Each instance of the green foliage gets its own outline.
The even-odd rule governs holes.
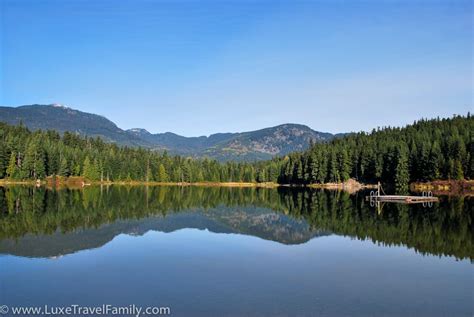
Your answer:
[[[60,160],[60,164],[59,168],[58,175],[66,177],[70,176],[71,174],[70,168],[67,160],[63,155]]]
[[[97,159],[92,162],[90,161],[89,156],[86,156],[86,157],[83,164],[83,175],[86,179],[91,180],[98,180],[101,174],[101,172],[97,163]]]
[[[387,128],[375,130],[370,133],[353,133],[326,143],[313,144],[307,151],[253,163],[239,162],[220,163],[215,160],[185,158],[140,148],[120,147],[97,138],[84,138],[66,131],[62,136],[53,131],[39,131],[32,132],[22,126],[10,126],[0,122],[0,176],[15,179],[36,179],[54,175],[69,176],[83,176],[92,181],[107,179],[113,181],[127,180],[173,182],[276,182],[288,184],[302,184],[346,181],[351,178],[370,183],[379,181],[394,184],[398,192],[405,191],[409,182],[437,179],[472,179],[474,172],[473,139],[470,132],[474,130],[474,119],[469,115],[445,119],[421,120],[404,128]]]
[[[220,133],[205,137],[185,137],[171,133],[164,133],[152,134],[145,130],[135,129],[126,131],[119,128],[111,121],[101,116],[64,107],[49,105],[32,105],[17,107],[0,107],[0,115],[1,121],[12,125],[17,125],[21,119],[25,126],[33,130],[54,130],[64,133],[68,131],[80,131],[84,135],[96,137],[121,146],[139,146],[147,148],[167,148],[174,154],[183,156],[202,157],[206,156],[222,161],[245,161],[266,160],[271,159],[273,155],[267,150],[276,151],[282,155],[295,151],[308,148],[311,139],[328,140],[335,137],[331,134],[314,131],[307,126],[295,124],[286,124],[254,131],[239,133]],[[58,160],[53,165],[60,164]],[[131,177],[135,174],[130,171]],[[269,149],[262,152],[261,149]],[[60,159],[56,155],[56,160]]]
[[[256,170],[260,171],[261,181],[278,180],[281,164],[279,159],[264,162],[254,163],[234,162],[220,163],[214,160],[185,158],[180,156],[169,156],[166,152],[162,153],[141,148],[120,147],[114,144],[107,143],[98,138],[86,138],[67,132],[62,136],[53,131],[39,131],[31,132],[26,127],[12,126],[0,123],[0,132],[2,136],[0,140],[0,175],[14,179],[36,179],[54,175],[67,176],[82,176],[91,181],[103,180],[120,181],[124,180],[174,182],[200,182],[204,181],[217,182],[256,182]]]
[[[398,194],[407,194],[409,187],[409,179],[410,179],[408,167],[408,155],[407,150],[403,145],[397,150],[396,161],[395,178],[394,180],[396,192]]]
[[[39,179],[44,178],[46,173],[46,169],[45,165],[46,163],[46,159],[43,148],[40,146],[40,142],[38,137],[34,137],[28,144],[26,149],[25,158],[21,167],[22,171],[22,178],[26,178]]]
[[[5,148],[4,147],[0,147],[0,179],[6,177],[6,170],[8,166],[9,160],[8,154]],[[3,131],[0,131],[0,135],[3,134]]]
[[[6,169],[6,176],[11,179],[15,179],[19,177],[19,169],[17,165],[17,158],[14,152],[12,152],[10,156],[9,162],[8,165]]]
[[[338,182],[353,178],[363,182],[372,183],[379,181],[395,185],[396,191],[401,193],[408,191],[408,184],[413,181],[429,181],[435,179],[473,179],[473,143],[474,119],[469,113],[466,117],[458,116],[448,119],[421,120],[404,128],[388,128],[374,130],[368,134],[364,132],[350,134],[327,143],[314,144],[311,148],[302,153],[292,153],[282,160],[282,172],[278,179],[282,183],[300,183],[304,184],[313,183]]]
[[[464,178],[464,174],[462,165],[460,161],[458,160],[454,160],[454,171],[453,175],[454,179],[459,180],[465,179]]]

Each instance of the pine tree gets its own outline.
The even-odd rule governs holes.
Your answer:
[[[338,162],[338,168],[340,177],[342,181],[347,181],[350,177],[350,162],[348,154],[345,148],[339,151]]]
[[[8,159],[7,152],[5,144],[0,144],[0,179],[6,177],[6,170],[8,166]]]
[[[319,168],[317,174],[317,182],[320,183],[324,183],[327,178],[328,165],[328,161],[326,156],[322,153],[320,154],[319,155]]]
[[[153,177],[152,176],[152,172],[149,162],[147,162],[146,173],[146,177],[145,181],[147,182],[152,181]]]
[[[260,183],[266,182],[266,176],[265,169],[260,168],[260,169],[257,170],[257,172],[256,181]]]
[[[59,175],[64,177],[68,177],[70,174],[69,166],[67,160],[64,156],[61,156],[59,169],[58,173]]]
[[[331,151],[331,154],[329,162],[329,169],[328,178],[329,176],[328,182],[339,182],[340,180],[338,168],[338,164],[336,155],[335,151]]]
[[[407,151],[403,146],[398,149],[396,158],[397,164],[396,163],[395,177],[394,181],[397,194],[407,194],[409,187],[409,182],[410,178],[409,175],[408,156]]]
[[[157,181],[162,182],[169,182],[168,175],[164,166],[161,162],[158,169]]]
[[[73,174],[74,176],[78,176],[81,175],[81,165],[79,164],[75,164],[73,170]]]
[[[427,172],[427,176],[429,180],[438,179],[440,178],[440,164],[442,159],[442,155],[441,150],[438,144],[439,143],[435,141],[432,146],[430,154],[428,161]]]
[[[297,183],[303,183],[304,179],[304,172],[302,159],[301,158],[297,160],[295,168],[295,177],[294,177],[297,181]]]
[[[310,157],[309,171],[309,175],[310,183],[316,183],[318,182],[319,162],[318,156],[313,152]]]
[[[183,165],[182,168],[182,173],[183,181],[186,182],[190,182],[192,181],[192,177],[191,168],[188,161],[186,160]]]
[[[91,180],[98,180],[100,176],[100,174],[98,164],[96,159],[92,162],[90,161],[89,156],[86,156],[86,157],[83,164],[83,175],[86,179]]]
[[[11,179],[15,179],[19,177],[19,170],[17,166],[17,158],[14,152],[12,152],[10,156],[9,162],[7,167],[6,172],[7,177]]]
[[[457,180],[463,180],[464,178],[463,168],[461,162],[458,160],[454,160],[453,173],[453,178]]]
[[[44,177],[46,173],[45,168],[45,156],[43,150],[39,146],[37,139],[34,139],[29,142],[25,155],[25,158],[23,162],[22,169],[22,178],[29,178],[38,179]]]

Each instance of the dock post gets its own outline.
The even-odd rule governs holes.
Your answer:
[[[377,197],[380,197],[380,180],[377,185]]]

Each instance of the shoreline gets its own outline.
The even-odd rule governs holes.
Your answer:
[[[343,190],[352,193],[364,189],[376,189],[378,185],[360,183],[352,179],[342,183],[306,184],[282,184],[271,182],[265,182],[261,183],[253,182],[182,182],[130,181],[88,181],[80,177],[63,178],[59,177],[55,179],[48,177],[47,179],[41,180],[18,180],[0,179],[0,186],[9,186],[20,185],[35,186],[39,187],[42,186],[58,188],[82,188],[92,186],[110,186],[114,185],[119,186],[191,186],[214,187],[253,188],[276,188],[280,187],[325,189],[336,190]],[[414,192],[431,191],[436,195],[474,195],[474,180],[468,180],[456,181],[450,180],[438,180],[429,182],[414,182],[410,183],[410,190]]]
[[[55,179],[49,178],[45,180],[18,180],[0,179],[0,186],[9,185],[22,185],[56,187],[77,187],[81,188],[91,186],[104,185],[109,186],[113,185],[124,186],[192,186],[215,187],[234,187],[247,188],[251,187],[266,188],[272,188],[283,187],[333,189],[355,191],[362,189],[376,188],[377,184],[363,184],[353,180],[342,183],[308,184],[281,184],[273,182],[264,182],[260,183],[254,182],[182,182],[130,181],[88,181],[78,177],[68,179],[60,178]]]
[[[443,195],[470,196],[474,195],[474,180],[435,180],[430,182],[414,182],[410,184],[410,189],[414,192],[432,191],[436,195]]]

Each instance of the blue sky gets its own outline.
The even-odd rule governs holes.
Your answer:
[[[0,23],[0,105],[11,106],[38,103],[44,104],[61,103],[80,110],[104,115],[122,128],[143,127],[154,133],[169,131],[188,136],[206,135],[217,132],[247,131],[289,122],[305,124],[319,131],[338,132],[368,130],[378,126],[404,125],[422,117],[449,116],[455,113],[464,114],[473,109],[473,6],[471,1],[217,1],[44,1],[0,0],[1,19]]]

